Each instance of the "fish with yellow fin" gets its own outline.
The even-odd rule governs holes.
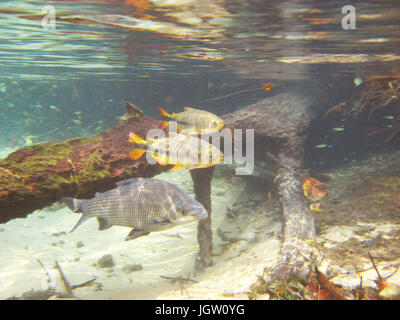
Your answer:
[[[129,134],[129,143],[136,144],[135,148],[130,151],[130,158],[136,160],[140,158],[146,152],[160,164],[163,165],[174,165],[173,170],[184,168],[191,169],[214,166],[221,163],[223,159],[223,153],[217,148],[205,140],[193,136],[189,136],[177,133],[171,133],[168,137],[144,140],[131,131]]]
[[[322,211],[320,207],[320,203],[318,202],[314,202],[316,203],[311,203],[309,206],[309,208],[311,212],[322,213]]]
[[[207,134],[218,132],[224,127],[224,121],[217,116],[207,111],[195,109],[189,107],[185,107],[183,112],[170,114],[161,108],[158,109],[162,116],[161,130],[162,129],[166,128],[169,124],[170,121],[177,121],[177,126],[178,132],[189,135],[202,134],[200,133]]]

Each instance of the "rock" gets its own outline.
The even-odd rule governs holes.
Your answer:
[[[130,273],[136,271],[142,270],[143,268],[141,264],[126,264],[128,265],[124,265],[122,269],[125,273]]]
[[[84,243],[81,241],[80,241],[76,243],[76,247],[79,248],[84,247]]]
[[[56,232],[51,234],[52,236],[57,237],[62,236],[60,235],[64,235],[67,233],[64,231],[60,231],[62,232]]]
[[[106,254],[108,255],[105,255],[101,258],[98,260],[96,265],[101,268],[110,268],[114,266],[115,265],[111,254]]]

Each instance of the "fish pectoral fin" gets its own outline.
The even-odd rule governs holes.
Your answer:
[[[173,170],[177,170],[185,168],[185,166],[181,165],[176,165],[172,168],[170,169]]]
[[[106,219],[99,217],[97,217],[97,218],[99,225],[98,230],[104,230],[109,228],[113,225],[111,225],[106,221]]]
[[[152,222],[152,224],[154,224],[158,226],[162,226],[173,223],[168,219],[165,219],[162,221],[158,219],[155,218]]]
[[[144,236],[149,234],[151,232],[147,232],[143,230],[133,229],[132,229],[125,239],[125,241],[133,240],[139,237]]]
[[[147,150],[137,149],[132,149],[129,154],[129,155],[131,159],[136,160],[140,158],[146,151]]]

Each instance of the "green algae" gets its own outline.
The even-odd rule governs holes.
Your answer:
[[[110,176],[110,171],[109,173],[108,167],[103,158],[103,152],[100,150],[96,150],[95,152],[91,153],[88,159],[83,163],[84,167],[77,174],[77,178],[80,180],[87,180],[91,181],[98,178],[103,179]]]

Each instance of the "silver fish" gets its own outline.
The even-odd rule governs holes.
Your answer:
[[[109,228],[114,225],[119,226],[125,226],[133,228],[125,239],[125,241],[135,239],[141,236],[147,235],[151,232],[165,230],[181,224],[187,223],[206,218],[208,214],[203,205],[189,196],[179,188],[168,182],[160,180],[147,178],[132,178],[116,183],[116,188],[110,190],[103,193],[96,193],[94,198],[90,199],[77,199],[66,197],[60,199],[74,212],[80,212],[84,214],[70,232],[72,232],[80,225],[88,219],[92,217],[97,217],[99,224],[99,230],[103,230]]]

